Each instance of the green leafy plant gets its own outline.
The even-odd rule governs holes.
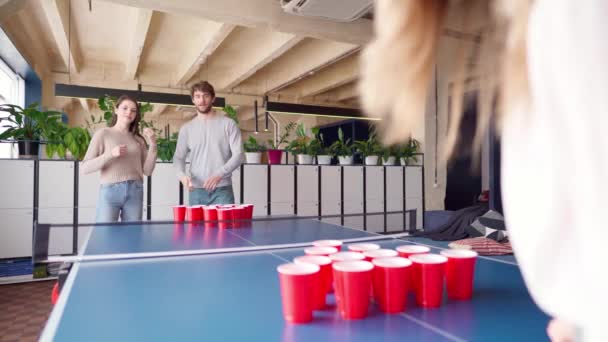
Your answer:
[[[261,145],[253,136],[249,136],[247,140],[244,143],[244,148],[245,152],[262,152],[266,151],[266,146],[262,143]]]
[[[8,114],[5,118],[0,118],[0,122],[4,122],[3,128],[7,129],[0,134],[0,140],[9,139],[20,140],[39,141],[43,139],[48,139],[57,129],[63,125],[61,119],[62,113],[55,111],[40,111],[36,102],[25,108],[15,105],[8,104],[0,105],[0,112],[4,112]]]
[[[272,150],[276,150],[280,148],[281,145],[287,143],[287,138],[291,133],[296,126],[296,122],[289,122],[285,127],[283,134],[279,137],[279,141],[275,143],[274,139],[269,139],[268,142],[268,149]]]
[[[106,95],[99,98],[98,103],[99,108],[104,112],[98,119],[93,115],[90,116],[90,123],[87,119],[87,124],[89,127],[93,124],[97,124],[105,122],[106,126],[110,126],[115,108],[116,102],[118,98],[113,96]],[[139,127],[141,131],[144,128],[151,128],[155,130],[155,133],[159,134],[160,130],[155,129],[153,121],[149,121],[145,120],[145,114],[153,111],[154,107],[151,103],[138,103],[141,117]]]
[[[317,148],[318,144],[315,138],[311,138],[307,133],[303,123],[300,123],[296,129],[296,138],[289,143],[287,150],[295,155],[315,155],[318,149]]]
[[[420,143],[417,139],[410,138],[407,142],[401,145],[398,150],[398,157],[405,159],[407,165],[411,161],[417,162],[416,154],[419,153]]]
[[[385,162],[392,156],[394,157],[398,157],[399,155],[399,146],[393,145],[391,146],[382,146],[381,153],[382,160]]]
[[[223,109],[227,116],[236,122],[237,126],[239,123],[236,109],[230,105],[225,105],[225,106]]]
[[[172,161],[176,148],[177,144],[178,132],[172,134],[168,137],[161,137],[157,138],[157,156],[160,160],[165,162]]]
[[[340,127],[338,130],[338,140],[333,143],[329,148],[330,153],[335,156],[348,156],[352,155],[353,149],[349,139],[344,140],[344,133]]]
[[[364,157],[371,156],[376,156],[382,154],[382,146],[378,140],[376,136],[375,132],[371,132],[368,139],[363,141],[363,140],[354,142],[354,146],[358,152],[360,152]]]

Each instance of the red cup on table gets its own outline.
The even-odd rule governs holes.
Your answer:
[[[185,221],[186,213],[186,206],[182,205],[178,205],[173,207],[174,222],[183,222]]]
[[[208,205],[210,206],[203,206],[203,214],[204,220],[209,221],[215,221],[218,219],[217,214],[217,206],[213,205]]]
[[[375,258],[372,262],[374,266],[373,275],[373,287],[376,300],[381,310],[386,313],[396,313],[404,311],[407,305],[407,298],[408,284],[410,281],[410,275],[412,266],[412,262],[408,259],[400,257]]]
[[[253,213],[254,205],[252,204],[244,204],[241,206],[245,207],[245,219],[252,219],[253,217]]]
[[[286,321],[293,323],[306,323],[312,321],[313,315],[313,295],[315,279],[318,275],[320,271],[320,267],[312,264],[298,264],[291,263],[279,265],[277,268],[279,275],[280,287],[282,302],[283,314]]]
[[[343,242],[339,240],[318,240],[313,242],[313,246],[318,247],[333,247],[340,251],[342,246]]]
[[[218,225],[219,229],[224,229],[228,228],[232,225],[233,215],[233,208],[225,207],[221,207],[217,209],[217,219],[219,220]]]
[[[199,206],[190,206],[186,208],[186,216],[188,221],[202,221],[203,219],[203,209]]]
[[[370,263],[373,259],[380,258],[392,257],[396,257],[398,256],[398,252],[394,250],[390,249],[375,249],[377,250],[372,250],[364,252],[363,253],[364,256],[366,261],[370,261]]]
[[[472,298],[474,274],[475,265],[478,253],[471,250],[456,249],[442,250],[441,255],[448,258],[445,270],[447,293],[449,299],[464,300],[468,300]]]
[[[338,253],[338,249],[337,249],[333,247],[311,247],[304,249],[304,253],[307,255],[328,256],[332,254]]]
[[[409,244],[411,245],[402,245],[397,247],[396,249],[399,254],[399,256],[406,258],[407,258],[412,255],[429,253],[430,252],[430,248],[425,246],[417,245]]]
[[[347,251],[343,252],[340,252],[332,254],[329,255],[329,257],[333,262],[352,261],[361,261],[365,259],[365,258],[362,253],[356,252]]]
[[[359,243],[355,244],[352,244],[348,245],[348,250],[350,251],[362,253],[369,251],[374,250],[380,249],[380,246],[376,244],[370,243]]]
[[[442,301],[445,273],[445,269],[448,259],[442,255],[434,254],[416,254],[409,257],[413,264],[416,298],[417,305],[424,307],[439,307]]]
[[[332,265],[333,269],[333,274],[339,312],[344,319],[358,319],[365,318],[368,313],[370,299],[369,295],[372,282],[372,271],[374,267],[372,263],[365,261],[358,260],[356,261],[348,261],[336,262]]]
[[[246,208],[242,206],[236,206],[232,208],[232,214],[234,223],[233,223],[235,228],[243,226],[243,221],[246,217]]]
[[[313,309],[320,310],[324,309],[326,306],[326,296],[329,288],[330,288],[332,280],[332,260],[325,256],[313,256],[307,255],[294,258],[294,264],[312,264],[320,267],[320,271],[317,278],[316,276],[313,292]]]

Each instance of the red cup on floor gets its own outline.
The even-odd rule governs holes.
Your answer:
[[[348,245],[348,250],[355,252],[363,253],[368,251],[380,249],[380,246],[376,244],[370,243],[358,243],[356,244],[352,244]]]
[[[279,265],[277,268],[279,275],[283,312],[284,317],[286,321],[294,323],[304,323],[312,321],[314,282],[320,271],[319,266],[311,264],[295,264],[292,263]]]
[[[338,309],[341,315],[345,319],[358,319],[365,318],[368,313],[370,299],[369,295],[372,281],[372,270],[374,267],[372,263],[365,261],[344,261],[342,262],[337,262],[332,265],[335,284],[335,289],[338,300]]]
[[[447,258],[437,254],[419,254],[408,257],[413,262],[413,266],[416,296],[416,304],[423,307],[439,307],[442,301],[444,281],[445,271],[445,267],[447,263]]]
[[[178,205],[180,206],[174,206],[173,208],[174,222],[183,222],[185,221],[186,213],[186,206],[182,205]]]
[[[397,247],[396,249],[399,254],[399,256],[406,258],[407,258],[412,255],[429,253],[430,252],[430,248],[425,246],[417,245],[409,244],[411,245],[402,245]]]
[[[294,264],[312,264],[320,267],[320,271],[318,276],[315,280],[313,295],[314,300],[313,305],[313,309],[320,310],[324,309],[326,306],[326,296],[332,280],[332,260],[325,256],[311,256],[307,255],[294,258]]]
[[[329,256],[329,255],[337,253],[338,251],[336,248],[332,247],[310,247],[303,250],[306,255],[308,255]]]
[[[203,209],[199,206],[190,206],[186,208],[186,212],[187,220],[190,221],[202,221],[203,219]]]
[[[233,215],[233,208],[230,208],[222,207],[217,209],[218,226],[220,229],[224,229],[228,228],[232,225]]]
[[[372,262],[374,266],[373,275],[373,286],[375,297],[381,310],[386,313],[396,313],[404,311],[407,305],[407,285],[410,281],[410,274],[412,263],[409,259],[399,257],[376,258]]]
[[[318,240],[313,242],[313,246],[318,247],[333,247],[340,251],[342,246],[343,242],[339,240]]]
[[[440,254],[448,258],[445,270],[447,292],[450,299],[463,300],[468,300],[472,298],[474,273],[476,259],[478,254],[474,251],[470,250],[456,249],[442,250]]]
[[[365,258],[366,261],[370,261],[370,263],[373,259],[380,258],[392,257],[396,257],[398,256],[398,252],[394,250],[390,249],[375,249],[377,250],[372,250],[364,252],[363,254]]]

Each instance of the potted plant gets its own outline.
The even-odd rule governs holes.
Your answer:
[[[358,152],[362,154],[363,157],[365,157],[365,165],[378,165],[378,157],[382,152],[382,145],[378,141],[374,132],[371,132],[368,139],[364,141],[363,140],[359,141],[355,141],[354,145]]]
[[[417,162],[417,158],[416,155],[419,151],[420,146],[420,142],[415,139],[411,138],[399,148],[399,153],[401,165],[408,165],[412,161]]]
[[[39,151],[39,145],[41,140],[46,139],[56,131],[62,127],[61,117],[62,113],[55,111],[41,111],[37,109],[38,104],[34,103],[25,108],[15,105],[8,104],[0,105],[0,112],[4,112],[8,114],[5,118],[0,118],[0,122],[6,123],[2,127],[7,129],[0,134],[0,140],[12,139],[18,142],[18,147],[20,156],[37,156]]]
[[[173,155],[174,155],[177,144],[178,133],[175,132],[168,137],[157,137],[157,158],[164,162],[169,162],[173,160]]]
[[[261,162],[262,152],[266,151],[266,146],[263,144],[259,144],[257,140],[251,134],[244,144],[245,155],[246,159],[246,163],[251,164],[260,164]]]
[[[340,127],[338,130],[338,140],[333,143],[329,148],[332,154],[333,155],[338,157],[340,165],[352,165],[353,162],[352,157],[353,149],[349,139],[344,140],[344,135],[342,130]]]
[[[382,148],[382,154],[381,154],[383,165],[388,166],[390,166],[395,165],[396,159],[399,153],[398,146],[393,145],[388,147],[384,146]]]
[[[296,129],[296,138],[288,144],[287,150],[297,156],[298,164],[304,165],[305,164],[313,164],[313,157],[316,152],[316,148],[318,144],[316,143],[316,139],[312,138],[307,135],[303,123],[300,123]]]
[[[323,135],[318,127],[312,129],[313,134],[316,138],[310,143],[315,145],[313,147],[315,154],[317,158],[317,163],[320,165],[331,165],[332,156],[328,148],[325,143]]]
[[[280,136],[278,142],[276,142],[272,139],[268,139],[268,147],[267,151],[268,155],[268,164],[281,164],[282,158],[282,150],[280,150],[280,145],[287,143],[287,138],[291,133],[291,132],[295,127],[296,124],[293,122],[291,122],[285,126],[284,133]]]

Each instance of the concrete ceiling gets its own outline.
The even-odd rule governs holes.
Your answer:
[[[285,102],[332,105],[352,107],[357,105],[355,88],[358,77],[358,61],[359,49],[372,38],[372,21],[366,18],[347,23],[343,23],[285,14],[276,0],[92,0],[1,0],[0,5],[0,25],[42,79],[50,79],[54,82],[113,88],[134,89],[141,83],[143,90],[179,93],[186,93],[190,84],[203,79],[209,80],[223,96],[239,96],[247,101],[267,95]],[[163,115],[164,109],[154,115]]]

